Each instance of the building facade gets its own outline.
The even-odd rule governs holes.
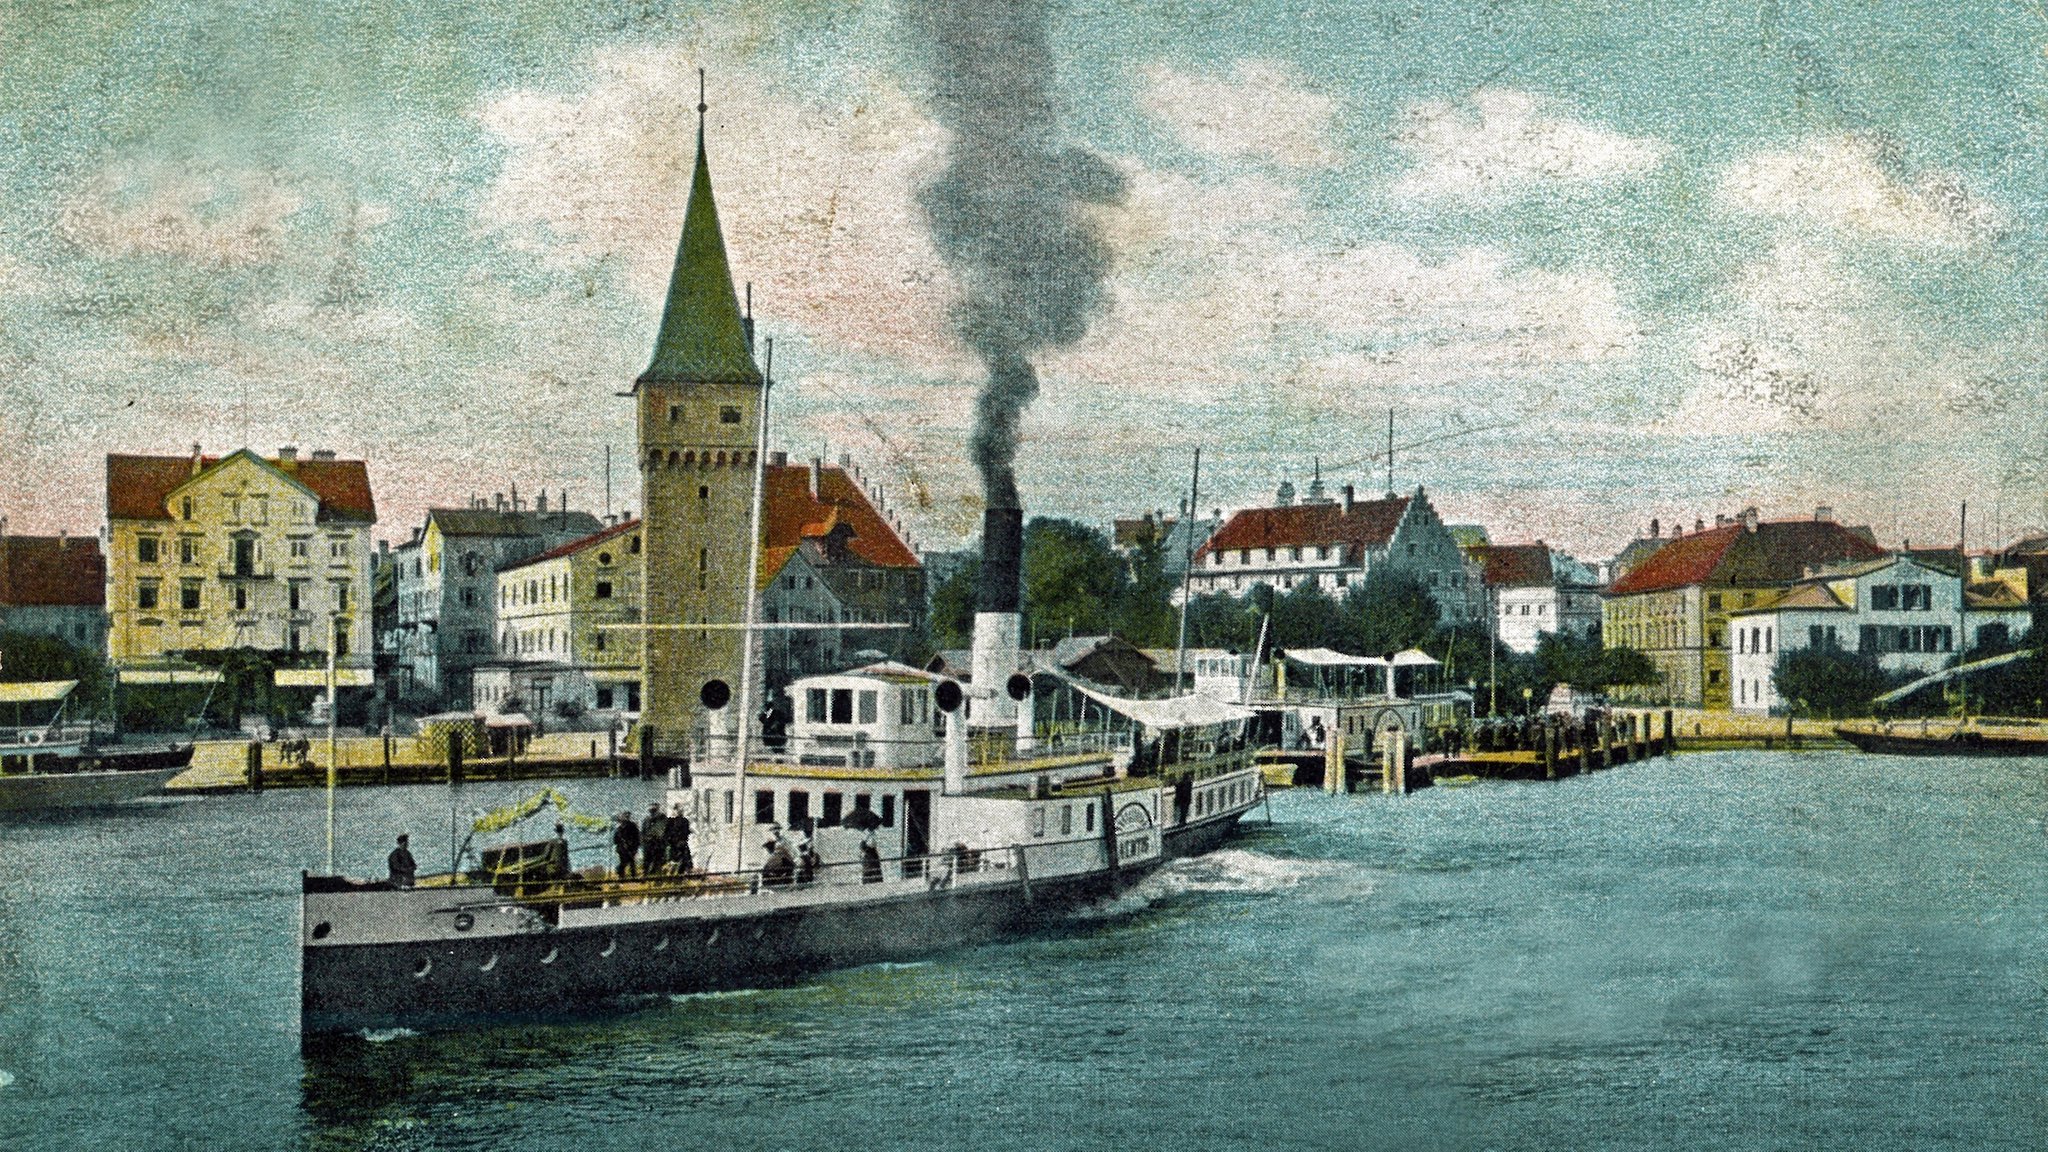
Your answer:
[[[397,696],[415,706],[466,708],[477,704],[471,676],[476,668],[497,658],[497,574],[501,569],[604,529],[605,525],[590,513],[548,507],[544,495],[533,509],[524,507],[515,491],[510,500],[495,495],[490,505],[475,500],[469,508],[430,508],[422,526],[406,544],[389,550],[396,604],[392,628],[381,641],[391,658]]]
[[[1959,628],[1964,650],[1990,640],[2017,641],[2028,632],[2032,620],[2025,589],[2000,580],[1973,580],[1966,590],[1953,569],[1946,570],[1901,554],[1875,561],[1841,568],[1800,582],[1767,602],[1729,614],[1726,642],[1735,711],[1767,714],[1784,706],[1773,681],[1778,661],[1786,652],[1820,649],[1869,654],[1887,671],[1927,674],[1949,665],[1957,658]]]
[[[1495,633],[1504,647],[1519,653],[1534,653],[1543,634],[1566,634],[1581,638],[1598,636],[1601,626],[1601,590],[1589,583],[1566,578],[1547,544],[1540,542],[1529,544],[1468,546],[1465,553],[1480,567],[1494,617]]]
[[[476,705],[485,708],[514,707],[534,715],[626,714],[640,711],[643,611],[641,522],[633,519],[501,568],[495,577],[496,657],[473,670]]]
[[[1602,638],[1608,647],[1631,647],[1645,654],[1658,670],[1658,683],[1630,687],[1629,694],[1690,707],[1728,709],[1737,697],[1728,665],[1728,622],[1731,613],[1759,606],[1824,566],[1878,559],[1884,555],[1867,528],[1850,528],[1828,519],[1762,521],[1751,508],[1739,516],[1687,535],[1672,537],[1611,585],[1603,606]]]
[[[98,540],[92,537],[7,535],[5,518],[0,518],[0,631],[42,635],[88,651],[105,653],[108,628],[105,605],[106,565]]]
[[[340,667],[370,668],[372,651],[369,589],[375,508],[366,464],[317,451],[303,460],[289,447],[270,460],[244,449],[216,459],[195,449],[189,456],[107,456],[107,594],[109,659],[121,669],[159,664],[188,652],[240,649],[333,652]]]
[[[1283,593],[1307,583],[1318,587],[1339,598],[1372,571],[1382,569],[1404,573],[1420,581],[1436,600],[1443,622],[1468,622],[1484,619],[1485,596],[1478,568],[1468,560],[1420,487],[1410,496],[1358,501],[1351,486],[1343,487],[1341,500],[1293,503],[1291,485],[1282,485],[1277,506],[1235,512],[1197,551],[1189,582],[1190,593],[1242,595],[1258,583]]]
[[[710,700],[739,696],[743,653],[741,625],[756,574],[748,571],[750,526],[763,376],[753,357],[751,323],[740,313],[712,194],[701,117],[694,170],[679,246],[652,358],[633,386],[644,505],[643,554],[647,625],[644,655],[642,720],[656,732],[657,746],[679,750],[700,727]],[[720,624],[715,630],[687,628],[687,624]]]

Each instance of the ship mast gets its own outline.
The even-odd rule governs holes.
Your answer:
[[[745,780],[751,721],[756,633],[759,598],[758,584],[770,400],[772,390],[773,339],[764,340],[763,380],[756,436],[754,487],[750,520],[748,560],[744,573],[746,592],[740,687],[738,702],[738,731],[735,741],[735,828],[745,827],[747,814]],[[740,871],[746,838],[735,831],[735,871]]]
[[[1184,691],[1185,660],[1192,562],[1194,525],[1199,501],[1199,481],[1200,445],[1194,449],[1193,468],[1189,501],[1180,526],[1187,533],[1184,542],[1182,597],[1179,618],[1175,670],[1176,668],[1175,695]]]

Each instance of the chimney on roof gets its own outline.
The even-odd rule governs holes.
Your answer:
[[[1355,505],[1355,486],[1351,484],[1345,484],[1342,488],[1342,508],[1344,513],[1348,515],[1352,512]]]
[[[1649,528],[1649,537],[1653,539],[1661,538],[1660,522],[1657,518],[1653,518],[1650,523]]]
[[[331,449],[317,449],[312,452],[312,459],[316,461],[334,461],[336,458],[336,452]]]
[[[1697,532],[1705,530],[1705,524],[1703,518],[1696,517],[1694,528],[1694,531]]]
[[[202,454],[201,445],[196,442],[191,445],[190,466],[190,475],[197,475],[202,469]]]
[[[510,486],[509,501],[511,510],[516,511],[521,510],[521,499],[518,493],[515,480]]]
[[[494,498],[494,510],[502,512],[506,509],[505,494],[502,492],[497,492],[493,494]]]
[[[839,454],[838,463],[842,469],[853,470],[852,458],[850,452],[843,451]]]
[[[1715,524],[1716,528],[1725,527],[1728,522],[1728,516],[1717,512]]]
[[[1835,520],[1834,510],[1829,505],[1820,505],[1815,507],[1814,516],[1815,521],[1831,522]]]
[[[770,453],[770,458],[769,462],[770,466],[779,467],[786,466],[788,462],[788,455],[786,451],[774,451]]]
[[[1280,483],[1276,493],[1276,507],[1288,507],[1294,504],[1295,490],[1290,480],[1283,479]]]
[[[545,514],[548,510],[548,498],[544,488],[536,497],[535,510],[538,513]]]
[[[1750,506],[1743,509],[1739,515],[1739,519],[1747,531],[1752,533],[1756,531],[1760,520],[1759,510],[1754,506]]]
[[[822,501],[822,473],[824,465],[822,457],[816,456],[811,458],[810,473],[810,496],[815,501]]]
[[[279,448],[277,452],[277,458],[279,462],[293,462],[297,460],[297,445],[286,445]]]

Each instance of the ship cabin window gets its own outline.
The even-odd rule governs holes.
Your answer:
[[[810,818],[809,804],[810,798],[808,792],[801,790],[792,790],[788,796],[788,825],[793,829],[804,829],[808,827]]]
[[[822,810],[819,824],[823,827],[839,826],[843,815],[843,794],[829,791],[822,794],[821,800]]]
[[[863,690],[858,693],[858,723],[872,725],[878,721],[878,690]]]
[[[859,812],[872,812],[872,800],[870,794],[864,792],[853,794],[853,810]]]
[[[1060,823],[1060,831],[1062,835],[1071,835],[1073,829],[1072,824],[1073,808],[1071,804],[1062,805]]]
[[[881,798],[881,818],[883,827],[895,827],[895,797],[891,794],[884,794]]]
[[[1045,809],[1041,806],[1034,806],[1032,810],[1031,823],[1031,836],[1041,838],[1045,835]]]
[[[1095,805],[1091,803],[1084,807],[1084,830],[1092,833],[1095,829]]]
[[[723,794],[724,798],[724,823],[729,824],[734,823],[735,813],[735,793],[731,790],[725,790]]]
[[[775,824],[775,793],[771,790],[757,790],[755,794],[755,809],[754,822],[758,824]]]
[[[849,724],[853,722],[853,689],[830,689],[830,711],[829,722],[833,724]]]
[[[825,723],[827,718],[827,690],[819,688],[806,689],[806,721],[812,723]]]

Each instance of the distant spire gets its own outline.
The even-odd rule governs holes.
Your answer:
[[[707,162],[703,74],[700,68],[699,128],[694,172],[675,264],[650,365],[638,379],[638,383],[761,383],[761,374],[753,359],[720,228]]]

